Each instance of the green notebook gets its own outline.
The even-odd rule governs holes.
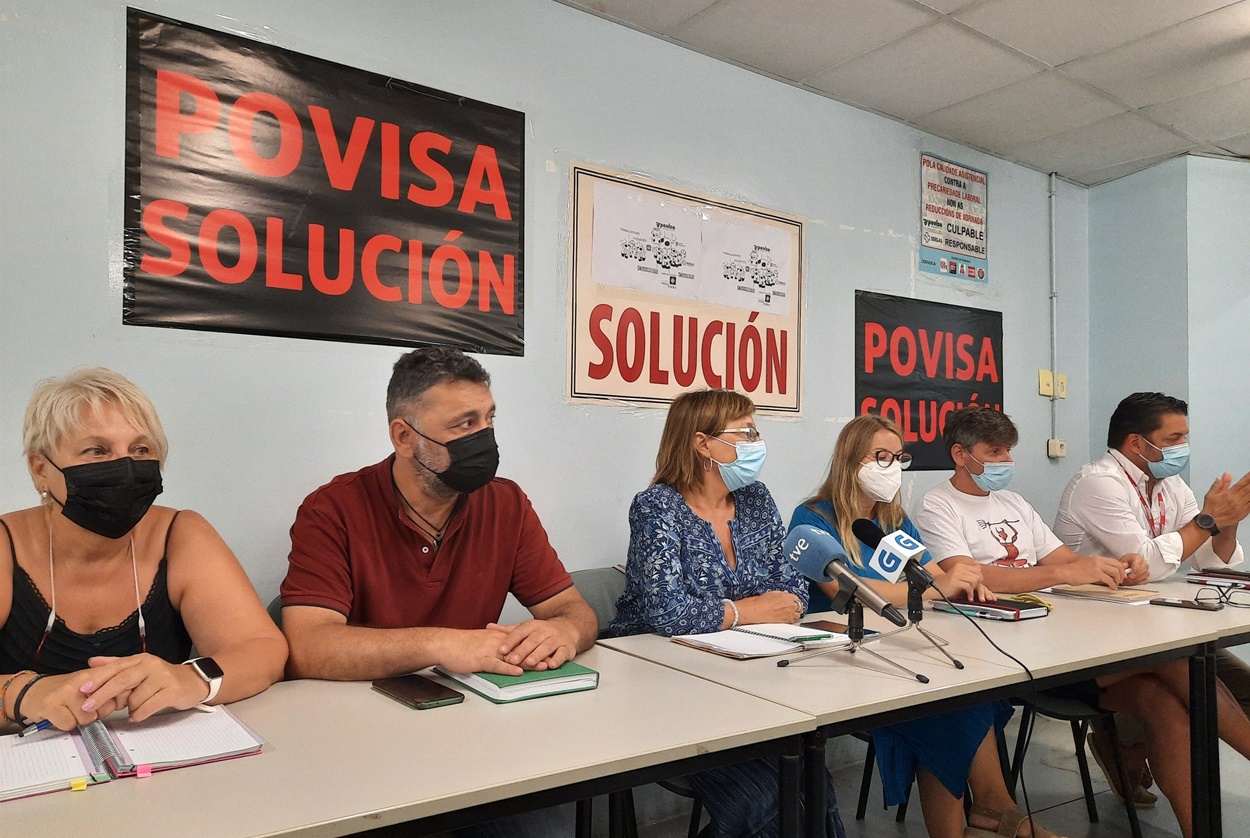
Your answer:
[[[484,672],[465,674],[449,672],[441,667],[435,667],[439,673],[464,685],[473,691],[495,703],[506,703],[556,694],[596,689],[600,673],[570,660],[555,670],[537,671],[527,671],[517,677]]]

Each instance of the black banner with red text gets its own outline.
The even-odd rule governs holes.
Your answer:
[[[944,470],[952,467],[941,438],[947,414],[963,406],[980,405],[1002,409],[1002,313],[856,290],[856,414],[876,413],[895,421],[902,428],[907,449],[913,456],[913,470]]]
[[[128,40],[124,322],[129,324],[398,345],[449,344],[475,353],[524,354],[522,279],[524,114],[264,44],[128,9]]]

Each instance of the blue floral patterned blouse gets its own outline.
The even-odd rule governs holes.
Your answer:
[[[694,513],[679,492],[667,485],[654,485],[636,495],[629,511],[630,532],[626,588],[617,603],[617,613],[608,631],[615,636],[653,632],[668,636],[718,631],[724,620],[724,599],[737,600],[779,590],[794,593],[806,607],[808,596],[806,580],[783,559],[784,528],[777,508],[767,488],[758,481],[734,492],[735,516],[728,522],[737,564],[731,568],[711,524]]]

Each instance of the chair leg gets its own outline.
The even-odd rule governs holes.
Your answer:
[[[592,838],[593,832],[593,798],[586,798],[577,801],[575,811],[575,838]]]
[[[871,740],[868,743],[855,818],[862,821],[865,817],[866,808],[871,787],[872,777],[875,765],[875,747]]]
[[[1076,758],[1089,820],[1092,824],[1100,821],[1094,795],[1085,747],[1088,726],[1087,722],[1073,719],[1070,723],[1075,749]]]
[[[625,799],[625,811],[626,831],[629,838],[638,838],[638,829],[636,817],[636,809],[632,789],[627,789],[623,792]]]
[[[905,821],[911,796],[912,787],[909,787],[906,792],[904,801],[898,806],[896,816],[896,823],[902,823]]]
[[[688,838],[698,838],[700,830],[702,811],[702,807],[700,799],[696,796],[692,801],[692,807],[691,816],[688,829]]]
[[[1014,755],[1011,765],[1010,775],[1008,779],[1008,791],[1014,797],[1022,770],[1025,751],[1031,734],[1035,712],[1029,705],[1022,708],[1018,735]]]
[[[1010,788],[1011,780],[1011,762],[1004,729],[995,726],[995,740],[1000,763],[1000,767],[1005,783],[1009,786],[1009,790],[1014,801],[1014,788]]]
[[[1106,728],[1113,744],[1112,752],[1116,770],[1123,793],[1125,808],[1133,838],[1142,838],[1137,812],[1132,798],[1134,790],[1129,787],[1127,772],[1122,755],[1118,737],[1118,733],[1113,716],[1107,713],[1106,720]]]
[[[610,793],[608,797],[609,803],[609,838],[637,838],[637,834],[632,795],[632,790],[626,790]]]

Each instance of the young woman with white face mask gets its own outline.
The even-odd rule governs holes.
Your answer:
[[[993,727],[1005,725],[1012,712],[1007,702],[997,702],[939,714],[870,731],[876,743],[886,806],[902,803],[913,781],[918,781],[927,834],[941,838],[968,836],[1018,835],[1053,836],[1016,807],[1006,789],[997,754]],[[857,575],[897,606],[907,604],[908,584],[888,582],[867,565],[873,550],[856,539],[851,526],[856,519],[870,519],[887,533],[901,530],[917,541],[922,539],[900,503],[902,476],[912,458],[905,451],[900,428],[890,420],[873,414],[853,418],[839,435],[825,481],[817,493],[795,509],[789,526],[811,525],[830,533],[843,547]],[[937,587],[949,598],[995,599],[982,582],[981,567],[961,564],[945,572],[925,553],[921,562],[933,576]],[[838,591],[836,582],[811,585],[809,611],[827,610]],[[965,823],[962,795],[969,785],[976,803]],[[940,597],[931,587],[924,594],[925,600]]]
[[[887,533],[902,530],[919,542],[922,538],[904,511],[900,498],[903,472],[911,465],[911,455],[905,452],[900,430],[891,420],[875,415],[864,415],[850,421],[839,436],[825,481],[815,495],[796,509],[790,525],[808,524],[830,532],[840,542],[858,573],[867,577],[876,589],[895,604],[905,605],[907,601],[907,584],[885,582],[865,565],[872,551],[856,540],[852,530],[853,521],[860,518],[871,520]],[[981,583],[980,568],[958,568],[943,574],[926,554],[921,561],[934,576],[936,585],[949,598],[969,596],[978,599],[993,599],[993,595]],[[837,593],[836,582],[822,586],[812,585],[810,610],[828,610],[830,597]],[[931,588],[925,594],[926,599],[938,598],[939,594]]]

